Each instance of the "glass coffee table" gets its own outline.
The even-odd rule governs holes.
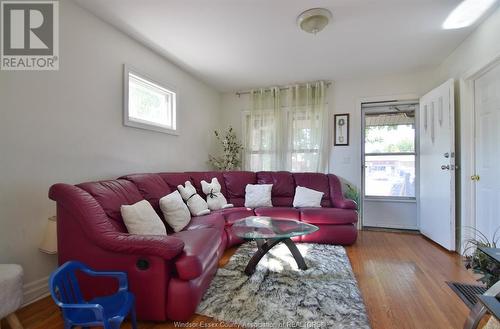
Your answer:
[[[253,255],[245,269],[246,275],[252,275],[255,271],[257,265],[264,255],[275,246],[282,242],[287,246],[294,258],[299,268],[303,270],[308,269],[300,252],[290,237],[305,235],[312,233],[320,229],[316,226],[290,219],[280,219],[268,217],[256,216],[252,216],[239,220],[233,224],[232,229],[237,236],[246,240],[255,240],[258,248],[254,255]]]

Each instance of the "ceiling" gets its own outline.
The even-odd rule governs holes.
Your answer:
[[[154,49],[182,68],[221,91],[234,91],[256,87],[324,79],[336,80],[405,73],[437,66],[464,40],[474,27],[457,30],[443,30],[441,26],[447,16],[460,1],[454,0],[238,0],[74,0],[80,5],[146,45]],[[317,35],[306,34],[297,27],[296,18],[302,11],[315,7],[324,7],[333,12],[333,22]]]

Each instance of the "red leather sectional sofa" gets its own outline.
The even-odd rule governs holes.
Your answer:
[[[96,269],[124,271],[128,273],[130,290],[136,295],[138,318],[146,320],[162,321],[167,319],[183,321],[190,318],[215,274],[220,259],[225,249],[243,241],[232,233],[231,226],[235,221],[248,216],[257,215],[294,219],[313,224],[321,228],[317,232],[297,238],[297,241],[347,245],[354,243],[357,236],[356,224],[357,220],[356,203],[343,198],[339,179],[333,174],[276,172],[201,172],[142,174],[127,175],[115,180],[83,183],[78,185],[56,184],[50,188],[49,197],[57,202],[58,254],[60,264],[70,260],[79,260]],[[162,218],[158,199],[176,190],[176,186],[190,180],[202,196],[200,180],[209,181],[216,176],[222,187],[222,192],[234,208],[217,211],[205,216],[193,217],[190,223],[183,231],[176,233],[167,225],[168,236],[144,236],[128,234],[120,213],[120,205],[132,204],[144,199],[149,201]],[[249,209],[244,207],[246,184],[273,184],[272,195],[273,208]],[[303,186],[323,192],[322,208],[292,208],[295,186]],[[104,279],[82,278],[82,289],[88,299],[94,295],[114,292],[117,283]]]

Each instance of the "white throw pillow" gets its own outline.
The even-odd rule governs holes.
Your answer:
[[[123,220],[127,229],[130,234],[149,235],[167,235],[165,226],[156,212],[148,201],[143,200],[131,205],[122,205],[120,209]]]
[[[293,203],[293,207],[321,207],[321,201],[324,193],[311,189],[299,186],[297,186],[296,189],[294,198]]]
[[[163,197],[159,200],[159,204],[165,218],[165,220],[172,228],[176,232],[178,232],[185,228],[189,224],[191,217],[190,212],[187,206],[184,202],[179,192],[175,191]]]
[[[272,207],[271,193],[273,184],[258,184],[254,185],[250,184],[247,184],[245,190],[245,207],[251,208],[264,207]]]

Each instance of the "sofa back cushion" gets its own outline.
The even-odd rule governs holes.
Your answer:
[[[330,192],[328,176],[326,174],[318,173],[293,173],[294,180],[296,186],[300,186],[315,190],[324,193],[321,203],[321,207],[331,207],[332,204],[330,198]]]
[[[172,191],[173,191],[177,190],[177,186],[180,185],[184,185],[186,181],[191,181],[191,177],[188,174],[184,173],[158,173],[158,174],[169,187]]]
[[[173,192],[166,182],[157,174],[133,174],[125,176],[119,178],[124,179],[133,182],[143,197],[145,199],[150,202],[153,207],[160,217],[163,217],[159,204],[159,200],[163,197]]]
[[[197,192],[202,198],[206,200],[206,197],[202,190],[201,181],[204,180],[210,183],[212,178],[216,177],[219,182],[221,186],[221,192],[226,198],[228,197],[227,192],[226,186],[224,182],[223,172],[213,171],[208,171],[206,172],[186,172],[190,177],[193,184]]]
[[[272,193],[272,202],[274,206],[279,207],[291,207],[292,205],[295,190],[295,186],[294,179],[292,173],[285,171],[274,172],[266,171],[257,172],[257,184],[273,184]]]
[[[121,232],[128,232],[123,222],[120,210],[122,205],[132,205],[144,199],[143,197],[135,185],[130,181],[122,179],[114,180],[82,183],[77,186],[92,195],[102,207],[116,229]]]
[[[256,173],[248,171],[230,171],[228,172],[224,172],[223,175],[225,183],[227,190],[227,195],[228,203],[232,203],[236,207],[243,207],[245,202],[245,189],[247,184],[256,184],[257,180]]]

